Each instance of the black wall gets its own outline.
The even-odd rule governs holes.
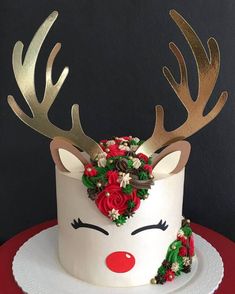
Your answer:
[[[166,112],[166,128],[173,129],[184,121],[186,113],[162,74],[162,65],[167,65],[178,75],[177,62],[167,47],[170,41],[176,42],[183,52],[189,66],[191,91],[195,97],[197,89],[197,80],[194,62],[189,48],[179,30],[169,16],[169,10],[174,8],[184,16],[199,34],[204,44],[209,36],[215,36],[220,45],[222,60],[220,75],[208,109],[214,105],[221,91],[227,89],[230,94],[229,100],[222,112],[215,121],[193,136],[189,140],[192,145],[192,153],[187,167],[185,187],[184,214],[192,220],[215,230],[235,240],[235,146],[235,68],[235,2],[231,0],[194,0],[111,1],[89,1],[85,0],[61,1],[23,1],[1,1],[0,14],[0,172],[0,241],[3,242],[15,234],[33,225],[56,217],[54,166],[49,153],[49,140],[21,123],[7,105],[6,98],[7,94],[13,94],[21,106],[28,111],[15,82],[11,64],[11,55],[14,44],[19,38],[27,46],[38,27],[55,8],[60,14],[41,51],[36,74],[37,94],[42,97],[45,75],[45,66],[47,57],[55,42],[60,41],[63,46],[54,67],[54,78],[58,76],[64,66],[69,65],[70,73],[50,113],[51,120],[61,127],[70,128],[70,108],[73,103],[79,103],[81,108],[81,119],[85,132],[97,140],[117,135],[133,135],[145,139],[151,135],[155,119],[154,108],[155,104],[162,104]]]

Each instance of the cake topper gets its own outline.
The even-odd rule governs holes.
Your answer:
[[[66,66],[55,84],[52,80],[52,69],[54,60],[60,49],[61,45],[57,43],[52,50],[47,61],[46,72],[46,83],[42,103],[37,97],[34,82],[35,69],[38,55],[44,40],[57,17],[59,12],[54,11],[44,22],[37,31],[30,44],[23,59],[23,44],[19,40],[15,45],[13,52],[13,69],[17,83],[32,113],[32,118],[24,113],[12,96],[8,96],[8,103],[18,117],[29,126],[53,140],[50,145],[53,160],[60,171],[76,175],[75,177],[82,180],[87,189],[89,198],[94,201],[101,212],[119,226],[125,223],[127,219],[131,217],[140,206],[140,201],[148,198],[148,191],[156,180],[180,172],[187,163],[190,152],[190,144],[182,140],[190,136],[210,122],[217,116],[225,104],[228,95],[226,91],[222,92],[215,106],[204,116],[204,110],[213,90],[218,76],[220,64],[220,56],[218,44],[214,38],[208,39],[209,57],[197,34],[176,10],[171,10],[170,15],[182,32],[190,47],[196,61],[198,77],[198,93],[195,101],[191,96],[189,88],[186,64],[182,53],[174,43],[170,43],[170,48],[177,59],[180,70],[180,82],[177,82],[168,68],[164,67],[163,72],[169,83],[188,112],[188,116],[185,122],[175,130],[167,131],[164,126],[164,111],[161,105],[156,105],[156,123],[152,136],[144,142],[130,136],[124,137],[115,137],[111,140],[103,140],[98,144],[84,133],[80,122],[78,105],[73,105],[71,110],[72,128],[68,131],[60,129],[49,120],[48,113],[56,97],[68,74],[68,70]],[[90,162],[85,157],[76,147],[88,153],[90,157]],[[156,156],[152,158],[152,155],[162,147],[167,147]],[[68,155],[73,156],[72,160],[67,160]],[[72,166],[67,163],[72,161]]]
[[[211,121],[217,116],[223,107],[227,99],[228,94],[226,91],[222,92],[214,108],[207,114],[202,115],[213,90],[218,76],[220,65],[220,54],[218,44],[214,38],[208,39],[209,56],[196,33],[180,14],[174,10],[170,10],[170,15],[180,29],[191,48],[193,54],[196,62],[199,82],[197,99],[193,100],[190,93],[188,82],[187,67],[183,55],[176,45],[172,41],[169,45],[170,49],[176,57],[179,64],[180,72],[180,83],[176,82],[170,70],[166,67],[163,68],[163,72],[169,83],[188,112],[187,120],[179,127],[172,131],[167,131],[164,127],[164,111],[161,105],[156,105],[156,122],[153,135],[140,146],[137,152],[150,156],[162,147],[166,146],[173,142],[184,139],[192,135]],[[26,124],[37,131],[50,138],[60,137],[68,139],[75,146],[85,151],[94,159],[98,154],[103,152],[99,145],[92,139],[83,132],[79,116],[79,106],[75,104],[71,108],[72,126],[71,130],[67,131],[61,129],[51,123],[48,117],[48,112],[65,80],[68,74],[68,68],[65,67],[56,83],[53,83],[51,77],[54,60],[61,47],[61,43],[57,43],[52,50],[47,61],[46,74],[46,83],[42,103],[37,97],[34,82],[35,68],[38,55],[44,40],[58,15],[58,12],[54,11],[44,22],[38,30],[32,40],[26,52],[24,61],[22,56],[24,44],[20,41],[17,42],[13,50],[13,69],[17,83],[32,113],[32,118],[25,114],[11,95],[8,96],[8,103],[17,116]]]
[[[36,63],[40,49],[49,31],[58,15],[58,11],[54,11],[44,22],[37,31],[30,44],[23,60],[23,44],[20,40],[14,46],[12,59],[13,69],[17,83],[32,113],[32,118],[25,114],[11,95],[8,96],[8,103],[17,116],[26,124],[40,133],[50,138],[59,137],[67,138],[69,140],[76,146],[85,151],[93,158],[102,151],[99,145],[92,139],[83,132],[79,116],[79,105],[73,105],[71,110],[72,126],[71,130],[66,131],[59,128],[49,121],[48,113],[67,76],[69,71],[66,66],[55,84],[52,80],[52,69],[54,61],[61,47],[61,43],[57,43],[52,50],[47,61],[46,72],[46,84],[42,101],[41,103],[37,97],[34,81]]]
[[[217,41],[213,38],[209,38],[208,42],[207,42],[209,50],[209,58],[205,49],[196,33],[181,15],[174,10],[170,10],[170,15],[180,29],[188,43],[191,49],[197,65],[198,81],[198,91],[196,100],[193,100],[190,91],[188,83],[188,77],[186,64],[183,55],[177,46],[172,41],[168,46],[175,56],[178,62],[180,70],[180,82],[177,83],[170,70],[166,67],[163,68],[164,75],[180,100],[186,109],[188,114],[187,120],[182,125],[176,129],[171,131],[166,131],[164,124],[164,111],[162,106],[158,105],[156,107],[156,122],[154,131],[152,135],[138,150],[138,152],[143,153],[149,156],[151,155],[160,148],[170,144],[170,143],[187,138],[202,128],[214,119],[221,111],[227,99],[228,94],[226,91],[222,92],[214,108],[207,114],[203,115],[204,110],[215,86],[219,71],[220,65],[220,53]]]

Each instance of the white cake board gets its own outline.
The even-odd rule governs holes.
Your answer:
[[[58,228],[55,226],[41,232],[30,239],[19,249],[14,258],[13,265],[13,275],[20,288],[27,294],[105,294],[154,294],[158,293],[203,294],[213,293],[218,287],[223,277],[224,270],[222,260],[219,254],[213,246],[204,239],[198,235],[194,234],[195,238],[196,256],[190,273],[186,274],[183,273],[172,282],[168,282],[163,285],[150,285],[136,287],[120,288],[110,288],[95,286],[79,280],[71,276],[63,269],[58,260],[57,251],[57,234]]]

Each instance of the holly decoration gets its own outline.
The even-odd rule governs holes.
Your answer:
[[[163,284],[168,281],[173,281],[175,277],[180,275],[183,272],[188,274],[191,270],[192,258],[195,254],[194,247],[194,241],[192,231],[189,220],[184,219],[182,222],[182,226],[179,231],[177,235],[177,239],[171,243],[167,251],[166,257],[159,268],[155,277],[151,279],[151,284]]]
[[[110,140],[103,140],[99,143],[103,151],[89,164],[85,166],[85,170],[82,179],[83,183],[87,188],[88,197],[95,202],[99,210],[107,217],[118,226],[125,224],[128,219],[134,215],[135,211],[139,208],[141,200],[147,199],[149,194],[148,191],[153,183],[153,177],[152,172],[151,159],[142,153],[138,153],[137,148],[144,142],[130,136],[125,137],[115,137]]]

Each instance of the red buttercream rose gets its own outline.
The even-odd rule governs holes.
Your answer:
[[[118,172],[116,171],[108,171],[107,173],[108,183],[111,184],[117,184],[118,176]]]
[[[126,154],[125,150],[121,150],[117,147],[119,146],[115,144],[116,145],[111,145],[105,149],[105,151],[107,154],[107,158],[118,156],[124,156]]]
[[[184,246],[180,248],[179,251],[179,256],[186,256],[187,254],[187,248]]]
[[[175,276],[175,273],[171,270],[167,270],[164,276],[164,279],[165,277],[166,281],[170,281],[174,280]]]
[[[107,141],[108,140],[101,140],[99,144],[101,147],[103,151],[105,151],[106,145],[105,145]]]
[[[122,139],[127,140],[128,140],[128,141],[132,139],[130,136],[125,136],[121,137]]]
[[[185,236],[178,236],[177,239],[178,240],[182,242],[182,245],[186,245],[187,243],[187,237]]]
[[[132,200],[135,204],[135,206],[132,211],[134,211],[139,208],[140,204],[140,198],[137,197],[136,190],[134,189],[132,193],[129,195],[123,193],[119,185],[117,184],[111,184],[106,186],[104,190],[99,193],[97,198],[96,200],[96,204],[99,210],[106,216],[108,216],[109,212],[113,209],[117,210],[120,215],[124,213],[127,209],[128,200]]]
[[[129,200],[133,201],[135,204],[135,206],[132,211],[136,211],[139,207],[140,205],[140,201],[141,201],[139,197],[137,195],[137,190],[135,189],[134,188],[132,192],[129,196],[128,194],[129,197]]]
[[[194,256],[195,252],[194,245],[194,238],[192,234],[190,238],[189,236],[189,254],[191,257]]]
[[[115,141],[118,145],[124,141],[129,141],[132,139],[128,136],[123,136],[125,137],[117,137],[115,140]]]
[[[138,155],[137,153],[137,157],[141,160],[143,160],[146,164],[148,161],[148,157],[144,154],[143,153],[139,153]]]
[[[143,168],[144,168],[144,170],[148,171],[149,174],[152,174],[152,166],[148,164],[145,164]]]
[[[115,139],[115,141],[116,145],[120,145],[122,141],[123,143],[123,140],[119,139]]]
[[[87,164],[85,167],[85,169],[84,174],[87,176],[92,176],[90,177],[95,176],[97,175],[97,171],[93,166],[92,164]]]

